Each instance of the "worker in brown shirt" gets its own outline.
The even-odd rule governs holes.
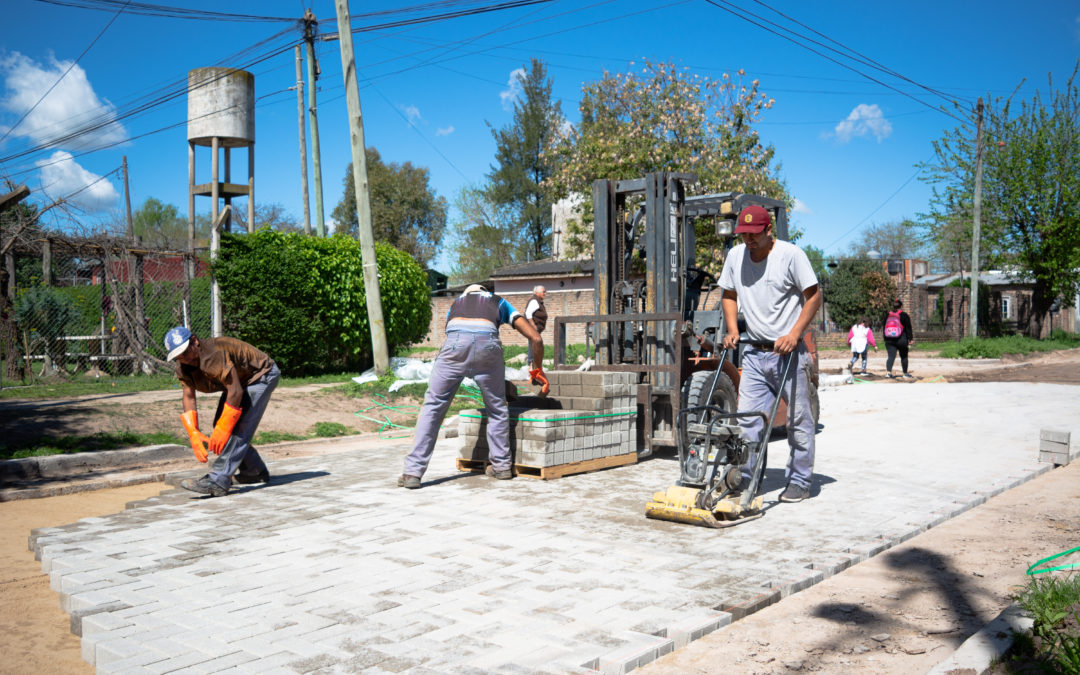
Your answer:
[[[176,327],[166,334],[165,343],[168,359],[177,361],[177,376],[183,388],[182,400],[184,412],[180,417],[188,433],[196,459],[206,463],[209,451],[219,455],[211,465],[209,473],[197,479],[186,479],[180,482],[183,488],[214,497],[227,495],[234,479],[238,483],[269,483],[269,471],[251,442],[274,389],[280,379],[280,370],[268,355],[249,344],[238,339],[223,337],[201,340],[184,327]],[[221,393],[214,420],[214,430],[209,438],[199,431],[195,392]]]

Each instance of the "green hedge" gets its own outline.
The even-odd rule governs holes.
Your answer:
[[[245,340],[270,354],[287,375],[303,375],[322,372],[362,370],[373,362],[363,276],[363,266],[359,242],[345,235],[320,238],[263,229],[251,235],[223,235],[221,253],[213,268],[221,286],[225,334]],[[430,321],[430,297],[423,269],[407,254],[381,242],[375,245],[385,330],[390,352],[426,336]]]

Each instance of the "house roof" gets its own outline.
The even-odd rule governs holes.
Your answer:
[[[547,277],[558,276],[589,275],[593,274],[595,270],[595,262],[591,259],[584,260],[543,260],[504,267],[494,271],[490,276],[494,279],[519,277]]]
[[[1018,272],[994,271],[979,272],[979,283],[991,286],[1021,285],[1034,283],[1034,279]],[[942,275],[929,275],[916,280],[915,285],[925,285],[929,288],[941,288],[947,286],[952,282],[961,278],[965,279],[969,278],[970,274],[961,275],[957,274],[944,274]]]

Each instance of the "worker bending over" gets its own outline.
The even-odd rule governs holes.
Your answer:
[[[216,497],[228,494],[235,474],[236,483],[269,483],[269,471],[251,442],[280,376],[279,368],[268,355],[249,344],[237,339],[222,337],[201,340],[184,327],[175,327],[164,337],[168,360],[178,362],[176,373],[182,387],[183,412],[181,419],[188,433],[195,456],[200,462],[207,463],[208,451],[219,455],[211,465],[209,473],[197,479],[184,479],[180,485],[187,490]],[[195,392],[221,393],[214,419],[214,430],[208,438],[199,431]],[[235,437],[235,442],[229,444],[230,436]]]
[[[511,306],[506,300],[488,291],[478,283],[467,287],[451,306],[447,315],[446,336],[433,367],[423,406],[418,418],[412,451],[405,459],[403,473],[397,481],[399,487],[418,489],[432,455],[440,426],[462,380],[466,377],[473,377],[481,391],[487,413],[487,436],[490,463],[486,473],[500,480],[512,478],[512,455],[509,445],[509,417],[506,397],[504,352],[499,336],[499,325],[510,324],[529,341],[533,367],[529,375],[546,389],[548,384],[542,370],[543,342],[532,323]]]

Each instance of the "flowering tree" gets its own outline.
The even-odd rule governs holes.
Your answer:
[[[774,101],[758,91],[759,81],[744,82],[745,73],[740,69],[734,78],[725,73],[718,79],[701,76],[669,63],[646,62],[639,73],[605,74],[601,80],[585,84],[580,105],[581,123],[567,130],[555,150],[558,169],[549,181],[556,199],[574,192],[590,196],[593,179],[632,179],[657,171],[696,173],[699,181],[692,189],[699,194],[724,191],[740,191],[791,201],[773,160],[774,148],[762,144],[753,126]],[[568,234],[571,254],[592,247],[591,214],[586,213],[582,223],[571,224]],[[714,250],[719,244],[709,224],[700,223],[699,232],[699,262],[717,259]]]

